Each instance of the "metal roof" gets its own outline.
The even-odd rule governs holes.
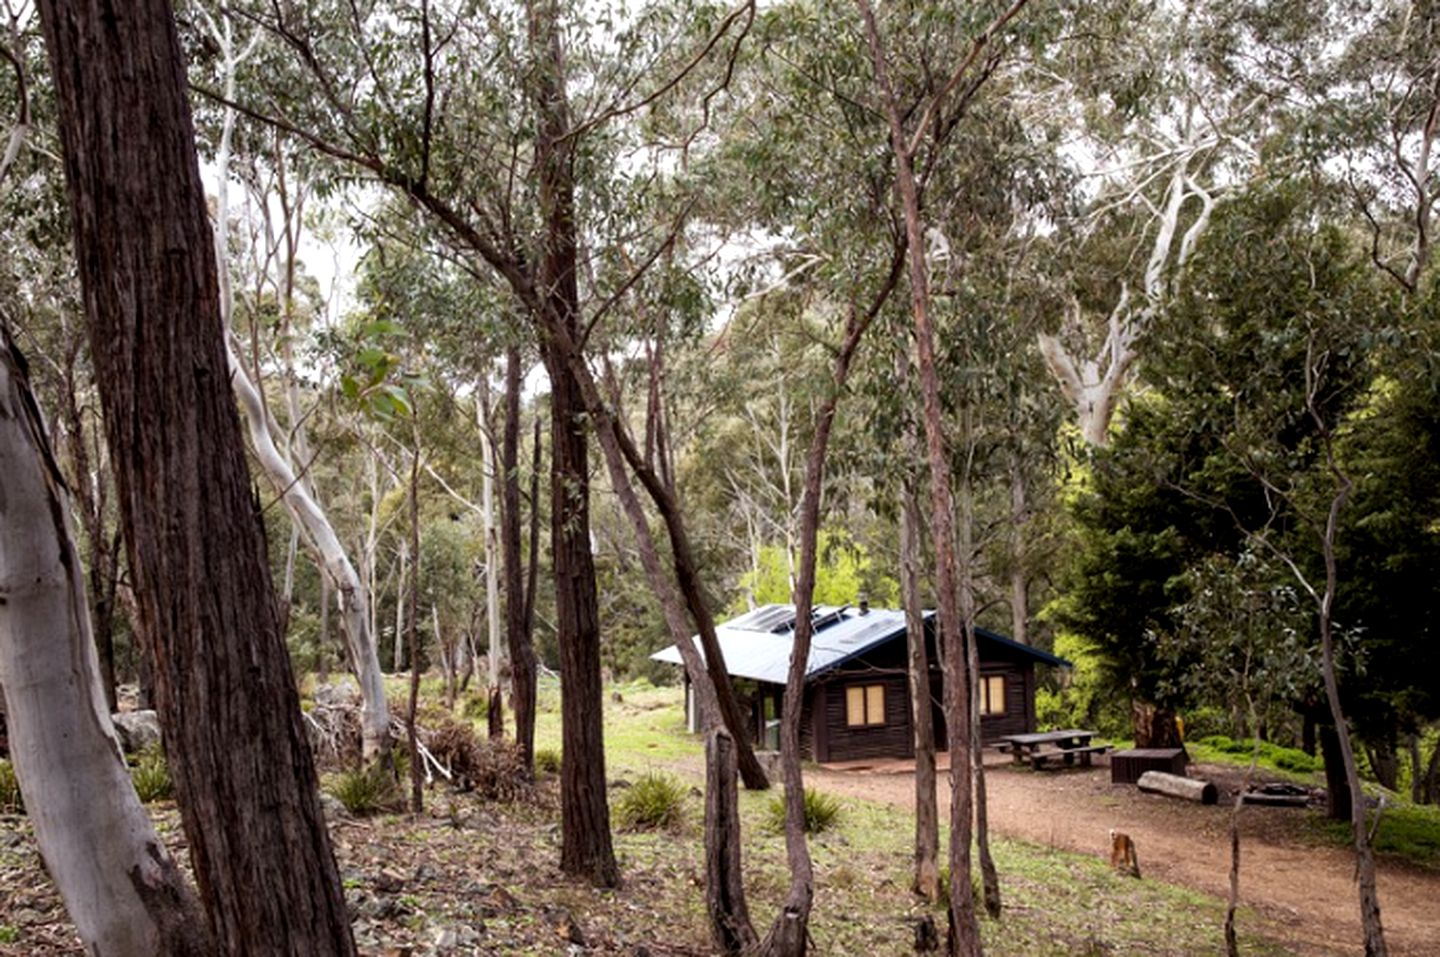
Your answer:
[[[734,676],[775,684],[786,683],[793,643],[794,607],[789,605],[767,605],[716,626],[717,636],[728,673]],[[806,669],[807,680],[829,671],[905,632],[905,615],[899,610],[872,609],[862,614],[858,609],[820,606],[814,610],[815,630]],[[1030,655],[1042,663],[1069,667],[1069,662],[984,629],[976,629],[979,636]],[[653,660],[682,665],[679,648],[673,644],[650,656]],[[704,657],[697,635],[690,640]],[[933,619],[933,612],[926,612],[927,621]]]

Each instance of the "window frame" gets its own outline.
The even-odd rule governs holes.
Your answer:
[[[885,707],[886,703],[886,689],[883,683],[851,684],[845,686],[845,712],[846,728],[853,729],[881,727],[886,725]],[[857,700],[860,721],[855,720]]]
[[[981,675],[980,714],[982,718],[992,718],[1004,716],[1007,712],[1006,703],[1006,676],[1002,673],[998,674]],[[991,692],[994,687],[991,682],[998,683],[998,697]]]

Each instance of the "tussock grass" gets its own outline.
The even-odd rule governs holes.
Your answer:
[[[671,775],[661,772],[648,772],[640,777],[620,794],[615,803],[613,814],[618,826],[626,830],[677,830],[683,825],[686,815],[686,799],[690,788]]]
[[[174,797],[174,784],[168,769],[163,751],[158,745],[151,745],[134,757],[130,772],[138,796],[144,804],[162,800],[168,800]]]
[[[13,766],[8,760],[0,759],[0,813],[24,813],[24,807],[19,785]]]

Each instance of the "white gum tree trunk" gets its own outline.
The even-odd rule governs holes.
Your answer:
[[[257,460],[314,554],[338,599],[351,667],[359,683],[362,700],[361,728],[363,757],[368,761],[389,753],[390,719],[376,643],[370,628],[367,591],[326,514],[276,443],[261,395],[240,361],[233,342],[227,340],[227,360],[233,386]],[[231,328],[234,300],[226,254],[229,234],[228,172],[234,121],[234,110],[225,110],[217,159],[217,212],[214,225],[222,313],[226,330]],[[254,49],[258,31],[244,50],[237,52],[231,20],[213,21],[206,15],[208,28],[220,47],[223,63],[226,98],[234,100],[236,70]]]
[[[1122,202],[1142,202],[1153,211],[1155,230],[1148,256],[1139,301],[1133,301],[1128,286],[1123,286],[1118,300],[1109,317],[1105,337],[1093,357],[1075,356],[1057,336],[1038,334],[1038,346],[1045,363],[1073,411],[1085,441],[1093,446],[1106,446],[1110,424],[1137,359],[1135,344],[1164,299],[1174,278],[1181,272],[1208,226],[1215,201],[1212,190],[1201,184],[1195,169],[1201,157],[1218,147],[1222,134],[1212,120],[1203,130],[1194,124],[1195,102],[1190,102],[1180,123],[1181,137],[1165,155],[1171,165],[1161,206],[1156,207],[1144,195],[1145,184],[1159,175],[1146,171]],[[1075,304],[1068,319],[1075,341],[1082,341],[1080,308]],[[1192,199],[1201,207],[1182,234],[1180,230],[1183,210]]]
[[[489,689],[500,687],[501,665],[504,654],[502,642],[499,590],[500,553],[494,496],[494,476],[497,465],[493,436],[489,421],[489,384],[484,382],[477,398],[476,412],[482,450],[482,513],[484,529],[484,549],[486,572],[486,598],[489,670],[488,679]]]
[[[208,925],[197,899],[158,839],[129,777],[103,696],[79,557],[72,540],[68,497],[24,373],[23,362],[6,337],[0,338],[0,531],[0,672],[12,759],[41,854],[88,953],[133,957],[210,953]]]

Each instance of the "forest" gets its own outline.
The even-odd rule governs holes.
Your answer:
[[[1404,917],[1397,945],[1382,922],[1385,829],[1412,814],[1440,870],[1440,267],[1440,5],[1430,0],[855,0],[304,0],[0,0],[0,818],[0,887],[18,894],[3,848],[33,846],[64,909],[52,952],[116,955],[483,953],[747,954],[909,951],[979,953],[1436,953],[1440,927]],[[1219,818],[1223,921],[1200,949],[1085,939],[1016,945],[1028,898],[1008,837],[992,849],[978,628],[1063,660],[1034,689],[1033,722],[1156,749],[1228,740],[1252,773],[1275,748],[1314,769],[1344,862],[1352,936],[1328,950],[1247,938],[1240,901],[1242,797]],[[835,850],[812,832],[817,774],[804,689],[825,613],[869,606],[905,612],[910,688],[943,674],[942,691],[914,708],[911,804],[887,828],[903,939],[835,936]],[[646,880],[676,887],[679,930],[641,926],[599,941],[567,915],[541,945],[440,932],[417,949],[361,931],[353,853],[386,857],[385,832],[334,806],[340,780],[412,836],[449,819],[475,861],[504,852],[508,814],[598,923],[621,919]],[[726,671],[724,621],[769,604],[795,608],[772,754],[757,746],[756,705]],[[696,799],[680,877],[625,836],[639,785],[622,777],[677,748],[687,757],[672,805]],[[0,953],[50,953],[0,906]],[[145,766],[174,788],[163,807],[142,799]],[[757,850],[756,803],[773,801],[773,841]],[[658,744],[636,700],[675,718]],[[679,669],[650,657],[673,644]]]

